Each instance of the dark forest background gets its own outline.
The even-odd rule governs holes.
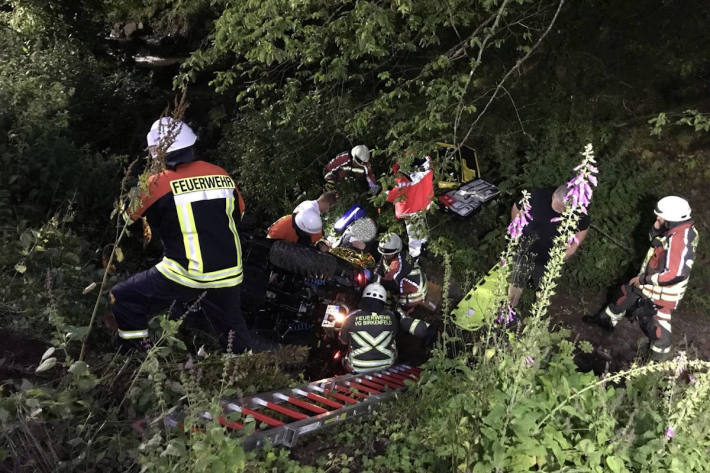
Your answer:
[[[560,293],[583,299],[635,274],[646,248],[654,201],[667,194],[679,194],[690,200],[702,239],[684,308],[701,319],[710,309],[708,256],[703,239],[710,229],[710,149],[710,3],[700,0],[513,0],[394,0],[390,1],[272,0],[231,2],[226,0],[17,0],[0,2],[0,320],[3,333],[21,334],[64,349],[68,368],[86,331],[95,293],[82,297],[82,289],[103,276],[102,260],[110,253],[117,229],[111,213],[122,195],[121,182],[133,185],[145,164],[145,137],[150,125],[184,93],[189,106],[183,117],[199,134],[199,155],[228,169],[244,194],[251,231],[263,234],[268,225],[301,200],[315,198],[322,188],[322,166],[339,152],[364,142],[374,149],[373,168],[387,186],[390,165],[405,154],[430,153],[438,140],[476,148],[483,177],[501,188],[501,197],[471,219],[457,219],[438,210],[428,215],[434,266],[450,257],[453,283],[465,290],[496,261],[504,245],[510,207],[523,189],[556,185],[570,178],[585,143],[593,143],[601,174],[590,210],[593,228],[581,249],[565,268]],[[41,407],[56,422],[108,408],[97,399],[81,404],[82,393],[116,389],[101,383],[118,372],[110,362],[108,334],[93,334],[94,374],[82,365],[59,387],[47,378],[16,379],[3,387],[0,417],[9,426],[0,453],[6,460],[26,448],[41,450],[46,432],[56,434],[61,469],[77,465],[102,470],[110,460],[83,446],[91,436],[120,444],[108,453],[122,468],[136,468],[137,451],[116,427],[112,434],[76,433],[73,422],[40,432],[26,422]],[[142,248],[137,234],[125,240],[111,281],[148,266],[159,250]],[[155,401],[154,386],[172,378],[156,369],[130,386],[134,413]],[[9,396],[33,389],[66,389],[71,384],[70,398],[48,401],[59,391],[16,399]],[[599,460],[613,471],[651,471],[629,453],[622,466]],[[436,163],[437,179],[457,178],[457,161],[440,159]],[[453,448],[424,466],[435,469],[466,456]],[[285,453],[269,453],[274,468],[286,469]],[[382,224],[397,228],[388,206],[383,207]],[[105,418],[120,423],[124,401]],[[159,461],[147,455],[142,464],[158,470]],[[357,468],[384,471],[385,461]],[[707,451],[707,437],[697,440],[700,451]]]

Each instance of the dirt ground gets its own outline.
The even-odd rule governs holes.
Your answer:
[[[592,314],[604,307],[606,300],[604,292],[588,289],[575,296],[563,295],[554,298],[549,313],[554,325],[570,329],[572,339],[589,341],[595,349],[591,354],[577,353],[576,361],[582,371],[594,370],[598,374],[608,371],[614,372],[628,367],[635,358],[645,353],[648,341],[636,321],[632,321],[628,318],[621,321],[611,333],[582,321],[582,315]],[[673,314],[672,322],[674,351],[683,350],[692,358],[710,359],[710,318],[705,314],[682,304]]]
[[[38,365],[44,352],[48,347],[48,345],[40,341],[29,338],[21,333],[3,329],[0,329],[0,338],[3,342],[0,348],[0,382],[8,379],[19,378],[30,378],[35,376],[34,370]]]

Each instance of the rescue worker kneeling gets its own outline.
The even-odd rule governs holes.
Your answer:
[[[375,272],[382,277],[382,284],[397,297],[398,304],[406,311],[413,309],[416,305],[424,302],[427,294],[427,282],[426,277],[418,262],[413,263],[402,253],[403,245],[401,238],[395,234],[386,234],[379,242],[378,251],[382,256],[382,262]]]
[[[399,318],[391,311],[384,308],[387,301],[387,291],[380,283],[372,283],[365,287],[357,310],[349,314],[344,322],[339,335],[340,341],[348,347],[348,353],[343,362],[348,371],[359,373],[385,369],[393,365],[397,360],[396,337],[400,330],[408,332],[421,339],[428,345],[432,342],[436,333],[433,327],[423,321],[406,317]]]
[[[267,233],[267,238],[277,240],[283,240],[310,246],[318,244],[323,236],[321,215],[329,210],[336,201],[337,197],[336,193],[331,191],[324,193],[315,200],[308,200],[301,203],[295,208],[291,215],[287,215],[282,217],[270,226]],[[320,249],[327,252],[328,247],[324,245]]]
[[[248,331],[240,307],[240,287],[243,277],[241,246],[237,228],[244,209],[244,203],[233,179],[221,167],[199,160],[192,149],[197,137],[188,124],[166,117],[154,122],[147,137],[150,154],[157,159],[160,146],[165,153],[166,170],[150,176],[146,190],[141,193],[137,206],[126,213],[126,218],[135,221],[145,218],[148,224],[159,230],[164,248],[164,258],[155,266],[115,285],[110,292],[111,308],[116,322],[121,343],[124,347],[145,350],[149,348],[148,317],[169,307],[190,304],[202,310],[218,333],[223,347],[227,346],[230,332],[233,339],[232,349],[238,352],[255,347],[255,341]]]

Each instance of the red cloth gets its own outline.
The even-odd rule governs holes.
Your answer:
[[[395,177],[396,187],[390,190],[387,195],[387,202],[394,202],[395,210],[395,217],[400,218],[409,217],[427,209],[431,203],[434,196],[433,178],[434,176],[431,167],[431,158],[426,155],[424,164],[416,171],[409,174],[400,173]],[[393,169],[399,169],[398,162]]]

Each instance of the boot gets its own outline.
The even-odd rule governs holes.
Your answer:
[[[587,315],[583,316],[582,320],[586,323],[592,325],[597,325],[601,327],[608,332],[614,332],[614,325],[610,317],[602,312],[600,312],[592,315]]]

